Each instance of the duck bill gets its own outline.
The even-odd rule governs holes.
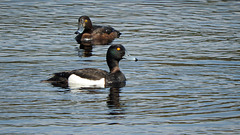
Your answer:
[[[80,24],[77,31],[76,30],[75,34],[82,34],[83,33],[85,29],[84,29],[83,25]]]
[[[136,61],[134,62],[138,61],[138,59],[132,56],[126,51],[124,57],[123,55],[123,59],[131,60],[132,61]]]

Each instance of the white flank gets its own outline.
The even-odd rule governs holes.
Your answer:
[[[69,76],[68,80],[68,84],[70,88],[70,89],[85,88],[104,88],[105,86],[105,78],[103,78],[99,80],[91,80],[83,78],[80,77],[74,74],[73,74]]]

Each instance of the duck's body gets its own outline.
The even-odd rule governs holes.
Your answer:
[[[111,43],[115,38],[119,38],[121,34],[120,32],[109,26],[104,26],[92,25],[92,23],[89,17],[87,16],[81,16],[78,21],[78,30],[74,33],[77,34],[78,34],[75,38],[78,43],[80,44],[89,43],[92,45],[96,45],[101,44],[103,45]]]
[[[124,75],[120,70],[119,65],[119,61],[124,58],[123,57],[125,54],[125,48],[121,45],[112,45],[108,48],[106,59],[107,57],[107,63],[109,67],[110,71],[111,72],[108,72],[104,70],[92,68],[88,68],[75,70],[56,73],[55,72],[54,76],[44,82],[48,82],[55,86],[57,86],[65,88],[69,87],[72,88],[102,88],[110,86],[113,84],[122,84],[126,82],[126,79]]]
[[[69,71],[54,73],[54,76],[46,81],[50,82],[52,85],[65,88],[71,87],[72,88],[79,87],[77,88],[92,87],[96,87],[100,88],[105,87],[105,79],[107,75],[107,71],[102,70],[98,69],[90,68],[84,68],[86,69],[81,69]]]

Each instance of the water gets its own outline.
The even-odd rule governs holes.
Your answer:
[[[240,83],[240,2],[232,0],[197,0],[187,1],[183,0],[167,1],[128,1],[124,0],[116,1],[96,1],[92,0],[82,1],[16,1],[2,0],[0,4],[0,33],[1,55],[0,84],[1,88],[0,95],[0,133],[16,134],[115,134],[115,131],[119,134],[240,134],[240,128],[240,93],[239,89]],[[73,91],[55,87],[39,81],[49,78],[51,73],[89,67],[108,70],[105,60],[105,54],[109,45],[99,46],[93,46],[92,51],[79,57],[77,52],[79,46],[74,39],[77,26],[77,18],[82,15],[90,16],[94,24],[103,25],[110,25],[123,34],[111,44],[123,44],[130,54],[138,58],[139,62],[121,61],[120,66],[128,80],[126,86],[122,88],[88,89]]]

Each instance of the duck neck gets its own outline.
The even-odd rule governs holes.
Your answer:
[[[117,73],[115,72],[120,71],[119,65],[119,61],[108,59],[107,58],[107,63],[111,74],[112,73]]]

